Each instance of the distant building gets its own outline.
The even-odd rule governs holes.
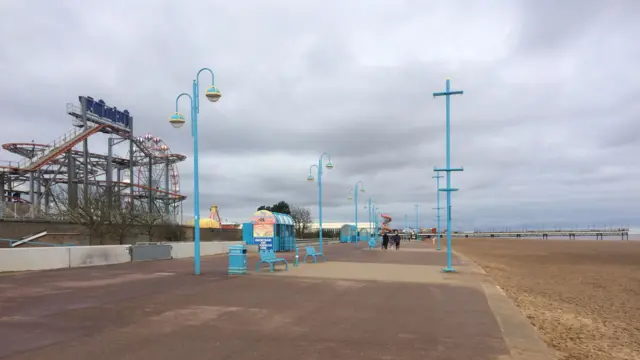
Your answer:
[[[323,229],[339,229],[344,225],[352,225],[356,226],[354,222],[323,222]],[[375,225],[373,223],[369,224],[369,223],[365,221],[361,222],[359,220],[358,224],[358,228],[367,228],[372,227]],[[311,229],[315,230],[319,229],[319,223],[315,222],[311,224]]]

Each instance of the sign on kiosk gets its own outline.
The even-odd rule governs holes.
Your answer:
[[[276,218],[274,214],[266,210],[259,210],[252,216],[253,230],[253,236],[255,241],[258,245],[260,250],[273,250],[274,230],[274,226],[276,223]]]

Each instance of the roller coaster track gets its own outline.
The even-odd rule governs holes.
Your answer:
[[[92,135],[102,130],[108,126],[100,124],[85,129],[76,133],[68,133],[63,137],[54,142],[34,159],[27,158],[19,163],[19,168],[24,171],[32,171],[37,170],[49,162],[75,146]]]

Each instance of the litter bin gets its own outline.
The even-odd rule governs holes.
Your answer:
[[[242,245],[233,245],[229,247],[229,257],[228,274],[233,275],[237,275],[246,274],[247,266],[247,248]]]

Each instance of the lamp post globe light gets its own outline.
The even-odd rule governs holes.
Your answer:
[[[319,221],[319,252],[323,253],[323,241],[322,218],[322,186],[323,164],[323,157],[327,155],[328,161],[326,165],[325,165],[327,169],[332,170],[334,166],[331,160],[331,156],[327,153],[322,153],[319,158],[317,166],[314,164],[309,167],[309,173],[307,177],[307,181],[312,182],[314,181],[314,177],[311,171],[312,168],[315,167],[317,171],[318,183],[318,199]]]
[[[221,93],[214,83],[214,74],[212,70],[208,68],[202,68],[197,72],[195,80],[192,81],[192,94],[182,93],[177,96],[175,103],[175,111],[169,118],[169,123],[175,128],[181,128],[186,121],[184,116],[180,114],[178,105],[180,98],[184,96],[188,97],[190,101],[191,121],[191,133],[193,140],[194,162],[194,252],[194,274],[199,276],[200,272],[200,214],[199,189],[198,133],[199,95],[199,75],[204,71],[211,73],[211,85],[205,92],[205,97],[211,102],[217,102],[221,97]]]

